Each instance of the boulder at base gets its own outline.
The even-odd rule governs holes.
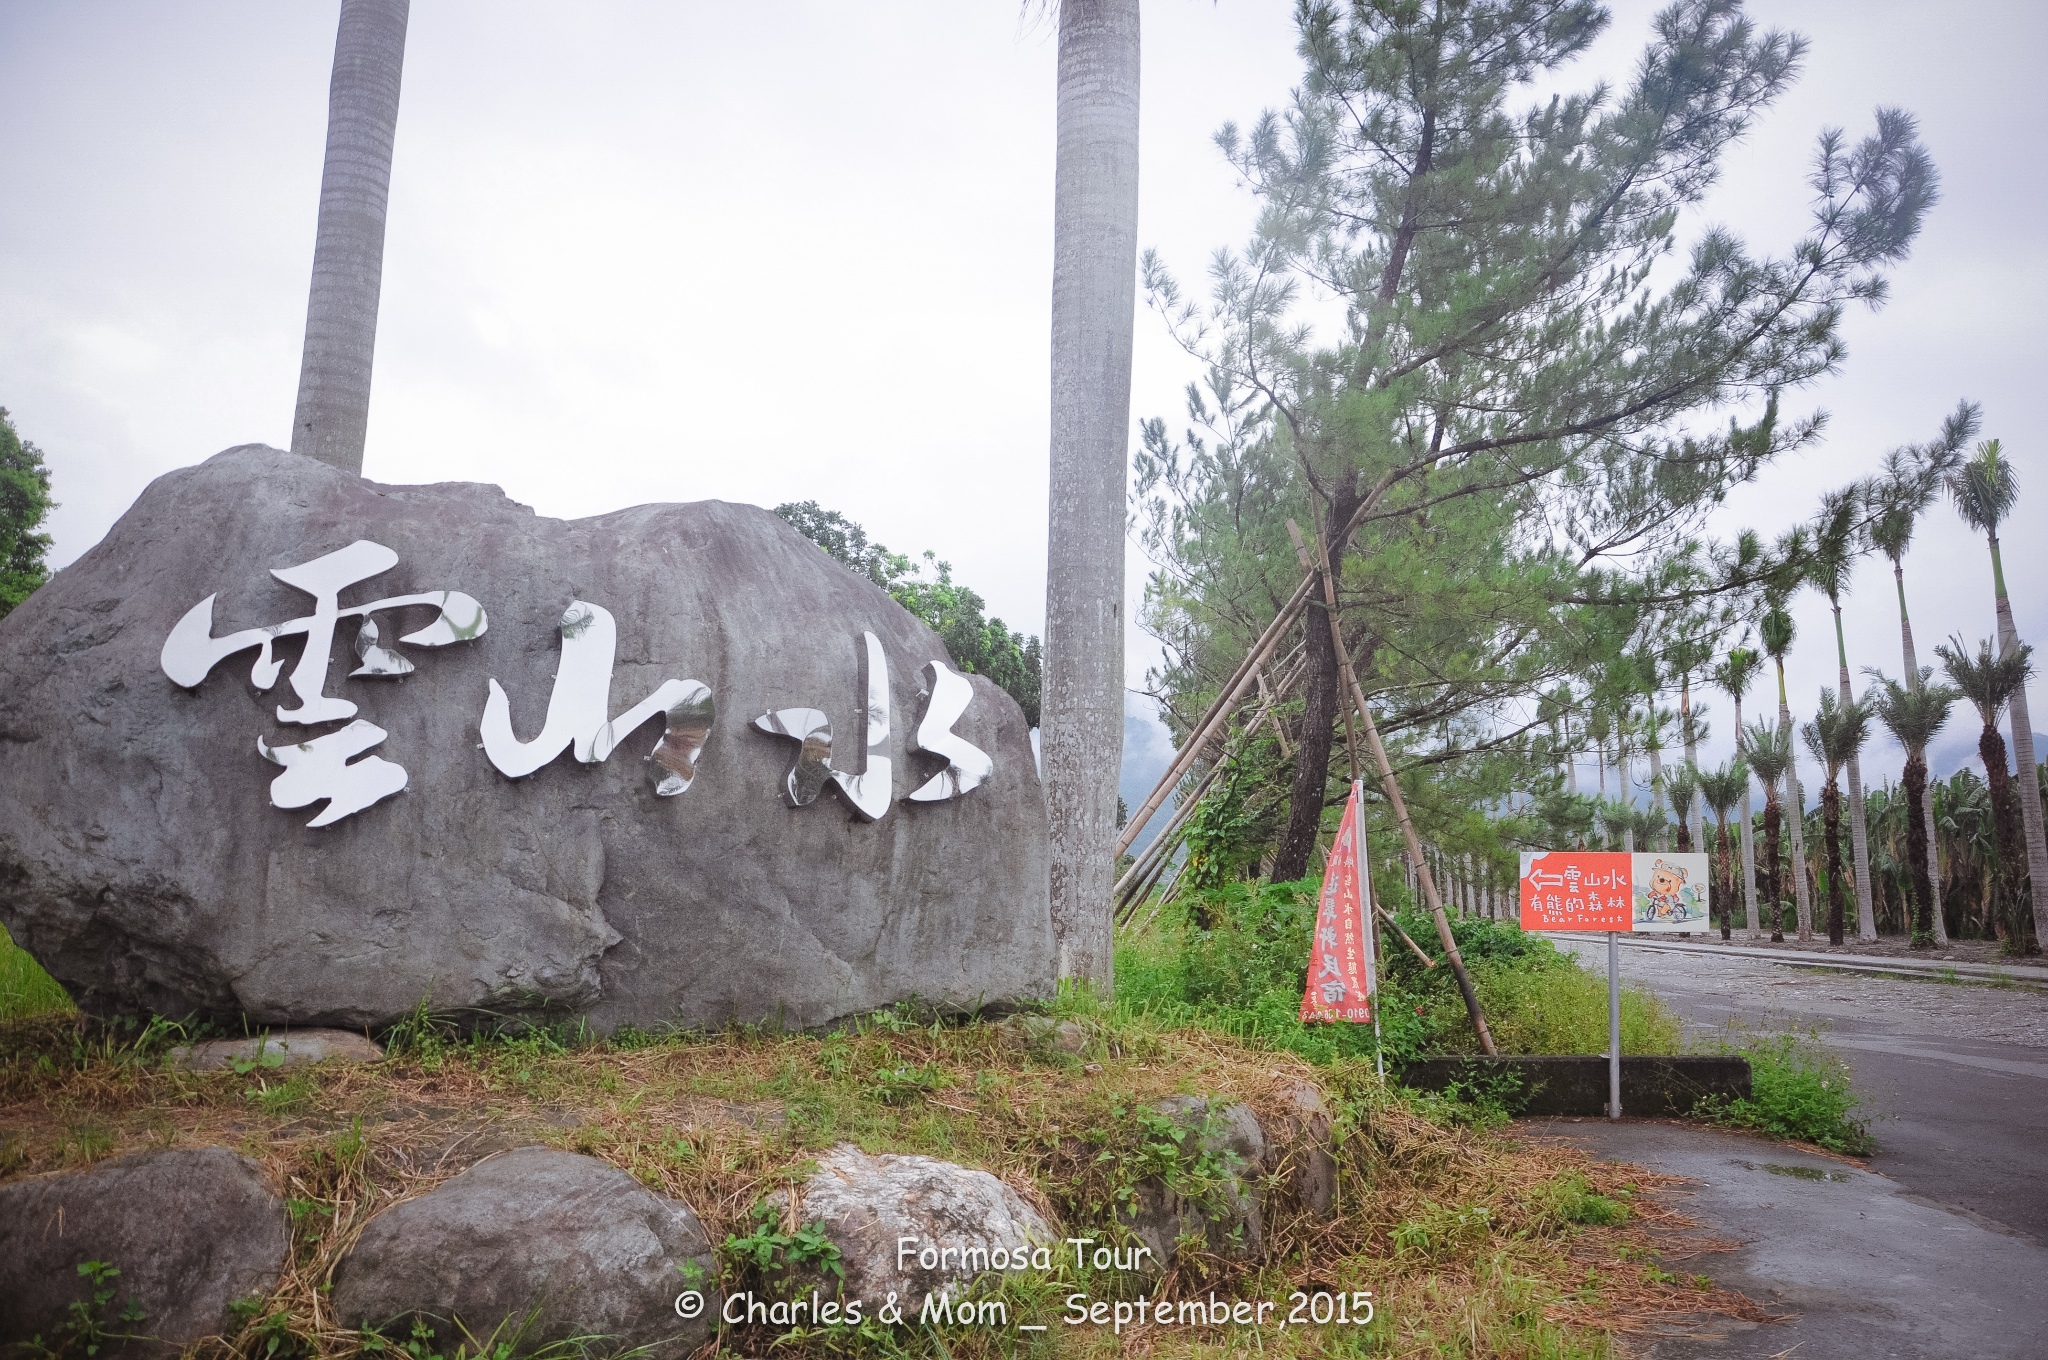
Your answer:
[[[1194,1096],[1174,1096],[1154,1106],[1173,1128],[1183,1164],[1207,1160],[1215,1170],[1214,1180],[1197,1195],[1184,1194],[1156,1176],[1140,1181],[1125,1220],[1161,1267],[1175,1260],[1181,1239],[1199,1237],[1208,1251],[1232,1259],[1260,1260],[1264,1254],[1264,1177],[1270,1156],[1267,1140],[1249,1105]]]
[[[802,1225],[818,1224],[838,1250],[844,1296],[863,1300],[870,1313],[893,1294],[905,1316],[914,1318],[930,1293],[952,1298],[960,1286],[990,1273],[1029,1270],[1034,1249],[1056,1249],[1059,1243],[1044,1219],[1010,1187],[988,1172],[925,1156],[892,1154],[868,1155],[855,1145],[841,1144],[818,1156],[818,1170],[800,1187],[797,1219]]]
[[[335,1269],[333,1308],[344,1327],[381,1327],[402,1339],[414,1319],[441,1321],[443,1343],[518,1332],[521,1353],[574,1338],[602,1339],[598,1353],[652,1346],[655,1355],[686,1355],[710,1335],[719,1312],[715,1262],[708,1237],[689,1206],[654,1194],[625,1172],[592,1157],[530,1146],[489,1158],[424,1195],[401,1203],[373,1218]],[[686,1290],[699,1294],[700,1305],[685,1318],[676,1303]]]
[[[251,1160],[223,1147],[164,1149],[133,1154],[81,1171],[0,1186],[0,1353],[39,1337],[45,1349],[81,1353],[92,1343],[111,1355],[175,1355],[187,1342],[233,1329],[232,1303],[266,1296],[279,1280],[287,1250],[285,1205]],[[99,1342],[82,1335],[89,1320],[105,1333]],[[80,1267],[99,1273],[97,1285]]]
[[[1021,709],[989,680],[928,670],[949,656],[934,632],[764,509],[718,502],[644,506],[578,522],[542,518],[488,485],[384,486],[263,446],[243,446],[156,480],[100,543],[0,622],[0,921],[90,1012],[192,1015],[264,1025],[380,1026],[415,1010],[589,1018],[598,1028],[767,1020],[809,1026],[912,997],[953,1009],[1047,994],[1056,969],[1048,909],[1045,810]],[[181,631],[186,681],[215,639],[259,629],[190,684],[166,674],[165,641],[209,597],[212,611]],[[755,728],[770,713],[790,732],[829,723],[836,782],[817,766],[794,772],[799,740]],[[948,741],[956,770],[994,762],[980,786],[947,798]],[[487,701],[510,720],[495,753],[482,749]],[[324,680],[303,655],[325,627],[333,633]],[[957,719],[923,722],[933,676]],[[500,772],[504,739],[526,744],[522,777]],[[357,574],[323,606],[318,583]],[[427,596],[362,616],[362,605]]]

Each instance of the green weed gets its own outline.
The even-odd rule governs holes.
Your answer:
[[[1702,1113],[1725,1125],[1751,1128],[1775,1138],[1802,1141],[1848,1155],[1865,1155],[1876,1146],[1866,1125],[1852,1115],[1860,1102],[1851,1085],[1849,1067],[1811,1036],[1785,1033],[1751,1036],[1729,1047],[1750,1058],[1753,1094],[1745,1099],[1712,1103],[1703,1108]]]
[[[73,1010],[73,1003],[63,988],[26,952],[14,944],[4,928],[0,928],[0,1021],[28,1018],[41,1015],[66,1013]]]

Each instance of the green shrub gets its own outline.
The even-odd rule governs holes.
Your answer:
[[[1753,1090],[1750,1098],[1719,1103],[1705,1112],[1719,1122],[1733,1126],[1751,1128],[1778,1139],[1802,1141],[1845,1154],[1862,1156],[1875,1148],[1867,1126],[1851,1114],[1860,1102],[1852,1087],[1848,1066],[1809,1036],[1783,1033],[1754,1036],[1729,1048],[1750,1058]]]
[[[1118,949],[1117,1006],[1168,1023],[1198,1023],[1322,1063],[1374,1056],[1374,1032],[1369,1025],[1302,1025],[1297,1018],[1306,979],[1318,884],[1307,880],[1270,886],[1231,882],[1168,908],[1152,932]],[[1581,967],[1544,937],[1523,933],[1514,923],[1472,919],[1451,923],[1501,1053],[1601,1053],[1607,1049],[1606,979]],[[1428,969],[1390,929],[1382,933],[1381,1039],[1388,1062],[1478,1051],[1462,998],[1441,951],[1431,917],[1402,916],[1398,922],[1438,963]],[[1623,1052],[1668,1053],[1679,1051],[1678,1019],[1646,992],[1623,990]]]
[[[1597,1193],[1581,1172],[1571,1171],[1556,1176],[1542,1188],[1537,1199],[1545,1213],[1560,1222],[1573,1225],[1610,1226],[1624,1222],[1629,1216],[1629,1206],[1620,1199]]]

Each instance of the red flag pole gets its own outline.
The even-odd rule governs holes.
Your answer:
[[[1377,1073],[1383,1088],[1385,1084],[1385,1068],[1378,999],[1378,974],[1377,924],[1370,895],[1368,858],[1363,823],[1363,781],[1353,778],[1351,804],[1358,818],[1355,828],[1358,848],[1360,912],[1365,924],[1365,936],[1368,953],[1369,998],[1375,1038],[1375,1052]]]

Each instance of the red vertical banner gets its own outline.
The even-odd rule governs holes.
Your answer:
[[[1359,785],[1354,785],[1327,862],[1311,951],[1309,972],[1299,1019],[1303,1022],[1372,1022],[1376,974],[1369,910],[1368,869]]]

